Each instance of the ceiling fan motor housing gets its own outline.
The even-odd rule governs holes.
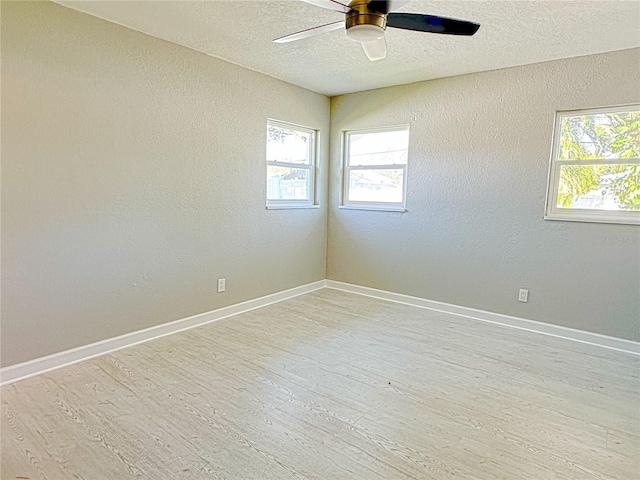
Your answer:
[[[352,10],[346,14],[346,19],[345,23],[347,36],[352,39],[359,42],[371,42],[383,37],[385,32],[387,22],[387,18],[385,14],[380,12],[370,11],[368,7],[368,0],[354,0],[348,5]]]

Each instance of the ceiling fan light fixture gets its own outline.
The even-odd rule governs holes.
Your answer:
[[[455,19],[424,14],[402,13],[393,11],[403,5],[410,0],[390,0],[386,1],[370,0],[302,0],[302,1],[332,10],[345,13],[345,20],[307,29],[275,39],[275,43],[285,43],[314,36],[321,33],[345,28],[347,37],[361,44],[365,54],[372,62],[386,57],[386,46],[385,31],[387,27],[412,31],[451,35],[470,36],[475,34],[480,25],[469,21]]]
[[[364,42],[372,42],[379,39],[384,37],[385,29],[377,25],[367,24],[362,24],[358,25],[355,25],[347,29],[346,33],[349,38],[355,41],[363,43]]]
[[[387,53],[386,41],[384,37],[378,39],[371,42],[362,42],[361,44],[365,54],[369,60],[373,62],[384,59]]]

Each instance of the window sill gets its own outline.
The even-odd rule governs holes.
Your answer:
[[[575,213],[569,214],[549,214],[544,216],[544,220],[557,221],[566,221],[573,222],[594,223],[640,225],[640,215],[619,215],[621,216],[613,215],[609,216],[605,215],[595,215]]]
[[[366,205],[358,206],[360,205],[340,205],[338,209],[355,210],[375,211],[379,211],[396,212],[403,213],[408,212],[404,206],[400,206]]]
[[[311,204],[298,205],[294,204],[285,204],[279,205],[271,204],[266,206],[266,210],[277,210],[300,209],[319,209],[320,207],[319,205]]]

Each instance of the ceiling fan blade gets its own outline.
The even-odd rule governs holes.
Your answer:
[[[411,0],[371,0],[368,5],[368,10],[386,14],[396,10],[407,4]]]
[[[380,38],[370,42],[361,42],[362,47],[366,55],[370,61],[375,61],[383,59],[386,57],[387,51],[386,40],[384,36]]]
[[[472,22],[435,16],[418,14],[404,13],[389,13],[387,19],[387,26],[397,28],[418,31],[443,34],[471,36],[479,29],[480,25]]]
[[[344,13],[348,13],[352,9],[340,1],[334,0],[301,0],[306,3],[307,3],[323,8],[335,11]]]
[[[343,20],[336,22],[304,30],[299,32],[275,39],[273,42],[278,43],[284,43],[299,40],[313,36],[323,33],[344,28],[344,22]]]

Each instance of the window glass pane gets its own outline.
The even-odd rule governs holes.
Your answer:
[[[409,130],[398,130],[400,131],[378,132],[355,134],[349,134],[349,165],[356,166],[406,164],[409,134]]]
[[[585,209],[593,209],[609,211],[629,210],[634,211],[640,211],[640,164],[603,164],[599,165],[561,165],[557,207],[562,208]]]
[[[404,173],[403,169],[360,169],[349,171],[349,180],[348,201],[352,201],[390,203],[403,203],[403,197]]]
[[[304,132],[273,125],[268,125],[267,138],[267,161],[275,161],[304,164],[310,164],[310,146],[312,142],[312,133]]]
[[[310,169],[300,168],[299,169],[268,165],[267,170],[267,200],[310,200],[309,193],[310,173]]]
[[[585,115],[563,116],[560,123],[560,142],[558,150],[558,159],[563,160],[636,158],[640,157],[640,110],[611,113],[601,113]]]

